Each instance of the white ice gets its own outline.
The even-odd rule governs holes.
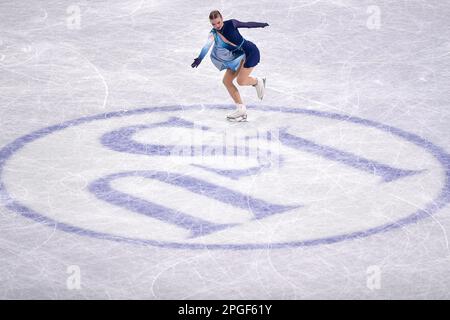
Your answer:
[[[11,142],[36,130],[75,119],[117,111],[129,111],[123,116],[82,123],[53,133],[25,145],[1,164],[0,183],[10,196],[0,195],[0,299],[325,299],[450,299],[450,207],[446,205],[416,222],[404,224],[399,221],[428,206],[439,205],[437,198],[444,189],[450,164],[440,161],[435,146],[443,156],[450,151],[450,21],[450,4],[441,0],[419,1],[319,1],[232,1],[71,1],[53,0],[23,2],[2,0],[0,4],[0,142],[1,162]],[[141,129],[132,139],[142,144],[197,144],[199,139],[209,145],[231,142],[284,127],[291,134],[324,146],[416,174],[388,182],[381,181],[380,172],[365,172],[318,154],[286,146],[278,141],[260,141],[262,149],[273,151],[269,168],[235,179],[203,169],[244,170],[260,165],[255,156],[184,156],[157,157],[113,151],[100,144],[103,134],[128,126],[161,123],[173,117],[194,123],[195,129],[178,126]],[[252,87],[238,87],[245,102],[249,107],[249,123],[229,123],[225,119],[233,104],[222,82],[222,75],[206,57],[197,70],[190,67],[212,29],[207,16],[212,9],[219,9],[227,19],[267,22],[271,25],[263,29],[240,29],[243,36],[258,45],[262,60],[252,74],[267,77],[268,88],[262,103]],[[210,194],[197,194],[175,185],[134,175],[112,181],[114,190],[217,224],[237,224],[232,228],[192,238],[189,230],[163,220],[152,218],[96,198],[88,188],[93,181],[114,173],[153,170],[199,179],[238,193],[273,204],[294,207],[286,212],[255,221],[252,208],[217,200]],[[368,236],[354,237],[328,244],[278,247],[274,244],[332,238],[399,222],[398,228]],[[371,120],[421,137],[428,144],[426,149],[387,130],[351,123],[351,116]],[[66,230],[64,225],[129,239],[138,239],[137,243],[104,239]],[[24,216],[10,206],[16,202],[57,223],[47,224]],[[187,109],[133,114],[136,109],[179,106]],[[145,244],[141,240],[187,244],[183,249]],[[307,111],[345,115],[341,120],[315,116]],[[276,111],[277,107],[307,110],[303,115]],[[261,245],[256,249],[238,247],[243,244]],[[73,270],[80,270],[80,282],[75,281]],[[189,245],[204,245],[208,248],[192,249]],[[235,248],[215,248],[218,243]],[[202,134],[201,125],[211,128]]]

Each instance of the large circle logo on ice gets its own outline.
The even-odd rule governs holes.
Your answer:
[[[68,232],[110,240],[174,248],[211,249],[253,249],[319,245],[364,237],[404,226],[430,216],[446,205],[450,199],[450,157],[444,150],[419,136],[378,122],[339,114],[295,108],[260,106],[250,111],[254,122],[233,124],[221,121],[224,111],[232,106],[193,106],[152,107],[80,118],[38,130],[17,139],[0,150],[0,201],[8,208],[24,216]],[[234,144],[231,153],[218,154],[227,143],[219,144],[230,131],[244,133],[232,137],[234,142],[241,140],[242,144]],[[196,145],[193,133],[201,136],[203,145]],[[272,138],[261,139],[261,132],[270,132]],[[257,147],[251,143],[257,139]]]

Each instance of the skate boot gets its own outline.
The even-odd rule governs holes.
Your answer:
[[[247,114],[246,109],[244,105],[237,105],[237,109],[232,113],[228,115],[227,116],[227,120],[232,121],[240,122],[245,121],[247,121]]]
[[[254,86],[256,89],[258,98],[262,100],[263,99],[266,85],[266,78],[259,78],[258,76],[257,80],[257,84],[254,85]]]

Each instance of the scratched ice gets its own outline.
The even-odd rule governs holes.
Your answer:
[[[450,80],[450,5],[444,1],[262,1],[256,9],[252,0],[215,1],[202,4],[186,1],[40,1],[34,3],[0,2],[0,270],[0,299],[71,298],[224,299],[381,298],[450,298],[449,240],[450,218],[450,94],[447,87]],[[226,18],[270,23],[265,29],[240,29],[243,36],[258,45],[262,59],[253,74],[267,77],[268,88],[263,102],[258,100],[253,87],[239,88],[249,110],[249,123],[230,123],[225,120],[233,105],[213,64],[206,58],[197,70],[189,67],[207,38],[209,29],[208,12],[219,8]]]

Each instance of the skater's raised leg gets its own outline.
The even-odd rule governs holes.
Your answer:
[[[251,77],[250,75],[254,68],[254,67],[247,68],[243,67],[239,72],[237,79],[238,84],[242,86],[246,86],[251,85],[255,87],[258,95],[259,99],[262,99],[264,95],[266,79],[264,78],[259,78]]]
[[[254,69],[253,67],[249,68],[242,67],[239,72],[237,78],[237,83],[241,86],[247,86],[251,85],[253,86],[257,84],[257,80],[255,77],[251,77],[250,74],[253,70]]]

